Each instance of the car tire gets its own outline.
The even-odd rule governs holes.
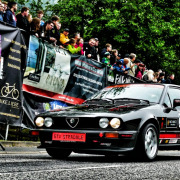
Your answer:
[[[70,150],[63,149],[62,151],[62,149],[50,148],[46,148],[47,153],[52,157],[58,159],[65,159],[70,155],[72,151]]]
[[[136,148],[136,154],[139,159],[145,161],[151,161],[155,159],[157,155],[158,151],[158,144],[159,146],[158,137],[158,133],[157,129],[155,125],[150,123],[151,124],[147,124],[142,130],[139,137]]]

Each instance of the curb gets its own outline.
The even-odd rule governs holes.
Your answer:
[[[36,142],[26,141],[0,141],[0,145],[1,143],[3,147],[36,147],[40,145],[40,142]]]
[[[10,154],[8,155],[13,154],[23,155],[32,154],[47,154],[45,149],[40,149],[36,148],[40,145],[40,142],[23,141],[0,141],[0,143],[2,146],[2,147],[0,146],[0,155],[5,154]]]

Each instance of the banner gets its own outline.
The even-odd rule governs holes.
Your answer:
[[[106,67],[102,64],[96,61],[94,61],[83,56],[70,55],[68,51],[64,49],[57,48],[48,43],[42,41],[34,36],[30,37],[27,65],[24,77],[23,84],[23,90],[34,95],[61,101],[71,104],[80,104],[86,99],[101,89],[105,87],[106,83]]]
[[[143,83],[146,82],[135,77],[121,73],[118,73],[120,74],[114,72],[113,70],[109,70],[108,79],[108,85],[120,84],[129,83]]]
[[[23,70],[25,67],[25,63],[27,50],[26,43],[27,39],[26,37],[20,29],[5,25],[2,23],[0,23],[0,123],[3,123],[16,126],[21,126],[22,116],[22,89],[21,91],[22,85]]]

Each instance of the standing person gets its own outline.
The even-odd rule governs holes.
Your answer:
[[[134,66],[135,72],[138,66],[141,62],[139,59],[136,59],[134,62],[135,65]]]
[[[69,40],[70,40],[68,36],[69,34],[69,29],[67,28],[65,28],[63,32],[63,33],[60,34],[60,41],[62,44],[63,45],[68,45]]]
[[[135,75],[135,77],[141,80],[142,80],[143,74],[144,74],[145,66],[145,65],[140,63],[136,70]]]
[[[2,2],[0,2],[0,21],[3,21],[4,11],[3,13],[4,9],[4,6]]]
[[[109,67],[113,66],[110,64],[110,54],[111,53],[107,52],[103,55],[105,56],[102,58],[102,63],[108,66]]]
[[[97,56],[97,61],[100,62],[99,48],[99,39],[98,38],[94,38],[96,42],[95,45],[96,52]]]
[[[149,83],[153,82],[155,78],[154,77],[154,71],[150,69],[151,70],[147,70],[147,72],[143,75],[142,80],[143,80]]]
[[[29,23],[31,23],[33,18],[32,19],[32,15],[30,14],[28,14],[27,19]]]
[[[60,19],[59,17],[55,15],[54,17],[53,15],[51,19],[54,25],[54,28],[52,29],[53,37],[56,38],[57,42],[56,44],[58,45],[62,44],[60,42],[60,32],[59,31],[60,27],[58,30],[58,27]]]
[[[115,73],[120,74],[118,73],[123,74],[127,74],[130,69],[131,68],[127,67],[128,62],[129,64],[129,59],[128,58],[124,58],[124,59],[119,60],[115,63],[117,64],[114,64],[113,68],[115,72]]]
[[[9,24],[15,27],[16,27],[16,23],[17,19],[16,18],[15,13],[17,10],[17,3],[15,2],[9,2],[8,5],[9,9],[7,9],[5,14],[4,15],[4,21]]]
[[[42,19],[44,15],[44,12],[42,10],[38,10],[40,11],[37,11],[37,18],[41,19],[40,20],[40,26],[43,27],[45,23]]]
[[[158,83],[165,83],[166,82],[165,77],[165,73],[161,72],[159,75],[159,78],[157,79]]]
[[[57,40],[53,37],[52,29],[54,28],[54,25],[52,21],[50,20],[48,20],[44,25],[42,29],[40,30],[44,32],[44,33],[41,33],[42,40],[43,39],[49,42],[49,43],[53,43],[55,45]],[[43,34],[45,35],[43,37],[42,34]]]
[[[76,43],[75,48],[81,47],[81,52],[80,50],[79,54],[84,55],[83,47],[83,43],[84,41],[82,37],[78,38],[80,39],[77,39]]]
[[[81,47],[76,47],[78,48],[75,47],[76,41],[74,38],[71,38],[67,47],[67,49],[71,52],[69,53],[76,54],[81,51]]]
[[[77,31],[74,35],[75,42],[76,41],[78,41],[76,40],[80,38],[80,33],[78,32]]]
[[[159,74],[158,72],[154,72],[154,75],[153,82],[157,82],[156,83],[158,82]]]
[[[8,2],[4,1],[2,2],[4,6],[3,9],[4,14],[5,13],[7,9],[8,5]]]
[[[101,53],[101,57],[104,57],[105,52],[107,52],[111,53],[112,49],[112,45],[108,43],[104,46],[106,47],[102,49]]]
[[[94,38],[92,38],[88,41],[90,42],[85,42],[84,45],[84,52],[86,57],[89,58],[97,60],[97,55],[95,47],[96,42]]]
[[[38,18],[33,18],[31,23],[30,24],[30,33],[31,35],[35,35],[36,37],[40,37],[40,19]]]
[[[28,20],[27,21],[27,17],[29,13],[29,8],[25,7],[24,6],[21,10],[21,13],[16,16],[17,20],[17,27],[20,27],[18,28],[23,29],[28,32],[30,31],[30,24]]]
[[[174,74],[170,74],[167,78],[165,82],[167,84],[173,84],[174,82],[174,78],[175,78]]]
[[[58,39],[56,39],[57,41],[56,45],[57,44],[60,48],[64,48],[63,47],[60,41],[60,35],[61,23],[59,21],[57,24],[56,22],[57,35]]]
[[[118,54],[118,50],[117,49],[113,49],[111,53],[110,62],[112,64],[116,63]]]
[[[134,78],[135,74],[135,70],[134,66],[135,66],[134,62],[136,58],[136,54],[132,53],[129,55],[130,60],[127,66],[128,67],[132,67],[130,71],[129,70],[128,75],[133,76]]]

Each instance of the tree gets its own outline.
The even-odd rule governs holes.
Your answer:
[[[133,52],[137,54],[138,58],[146,64],[148,68],[155,70],[162,69],[168,73],[174,72],[177,78],[180,76],[180,72],[178,72],[178,68],[180,65],[180,44],[179,46],[180,38],[180,31],[179,27],[180,21],[179,0],[134,0],[136,1],[127,0],[59,0],[57,4],[46,6],[45,11],[49,12],[49,17],[55,14],[61,18],[62,28],[69,27],[71,36],[75,32],[81,32],[81,36],[86,40],[92,37],[99,37],[102,48],[107,43],[112,43],[113,48],[117,48],[122,55]],[[33,9],[36,6],[32,6]]]

